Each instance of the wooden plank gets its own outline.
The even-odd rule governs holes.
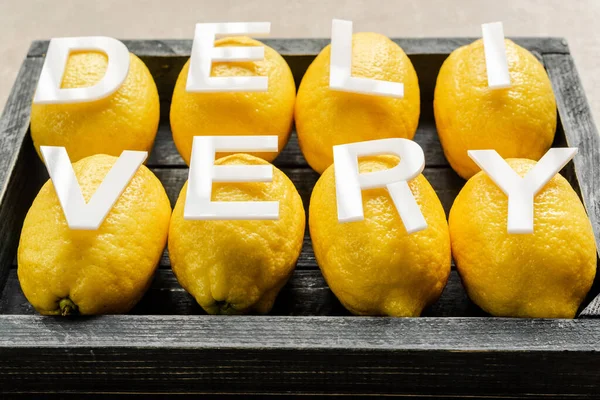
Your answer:
[[[0,321],[0,387],[3,392],[43,390],[60,384],[61,390],[114,392],[253,393],[343,393],[426,395],[563,396],[596,393],[600,387],[600,373],[597,353],[600,349],[600,320],[551,320],[452,318],[427,318],[407,319],[344,317],[259,317],[165,316],[111,316],[71,320],[30,316],[1,316]]]
[[[27,199],[32,197],[31,188],[38,186],[36,174],[37,170],[28,165],[28,161],[34,152],[31,140],[27,135],[29,123],[31,103],[43,61],[39,59],[26,59],[21,67],[0,119],[0,288],[3,287],[8,271],[15,256],[21,226],[30,203]]]
[[[556,96],[562,129],[568,146],[578,148],[578,153],[573,160],[577,180],[583,197],[583,201],[594,229],[597,245],[600,245],[600,205],[598,201],[600,197],[600,140],[576,69],[572,57],[567,55],[549,55],[544,57]]]
[[[122,40],[130,51],[140,56],[149,57],[160,57],[189,56],[191,51],[192,39],[166,39],[164,40]],[[459,47],[468,44],[479,38],[393,38],[392,40],[401,46],[407,54],[447,54]],[[259,39],[283,55],[314,55],[320,52],[324,47],[330,43],[330,39],[266,39]],[[530,50],[545,54],[550,53],[569,54],[568,42],[563,38],[558,38],[514,37],[513,40],[518,44]],[[29,49],[27,57],[39,57],[44,56],[48,46],[48,41],[34,41]]]
[[[335,296],[330,290],[318,269],[316,270],[296,270],[290,280],[280,293],[270,315],[287,316],[347,316],[351,315],[339,302]],[[187,293],[179,284],[170,269],[157,270],[154,281],[145,296],[130,313],[136,315],[201,315],[206,314],[192,296]],[[430,317],[474,317],[487,315],[471,302],[467,297],[457,272],[453,271],[442,295],[438,301],[423,312],[423,316]],[[0,315],[38,315],[24,296],[21,290],[15,268],[9,274],[4,290],[1,294],[0,301]]]
[[[189,168],[153,168],[153,171],[162,183],[173,208],[182,188],[188,178]],[[305,209],[307,211],[312,190],[318,179],[319,175],[311,169],[303,168],[287,168],[280,168],[292,181],[302,198]]]
[[[165,117],[161,119],[155,142],[147,163],[148,167],[185,167],[187,166],[179,154],[173,141],[169,121],[164,119],[169,114],[163,114]],[[274,163],[277,167],[309,167],[301,152],[298,143],[295,127],[288,143],[288,144],[277,158]]]
[[[435,168],[425,167],[423,174],[435,190],[447,214],[449,211],[456,196],[462,187],[465,181],[461,178],[450,168]],[[281,171],[291,179],[302,198],[305,211],[308,211],[310,198],[314,186],[319,178],[319,175],[311,169],[305,168],[298,168],[282,167]],[[163,184],[173,208],[184,184],[188,180],[188,168],[158,168],[154,167],[153,171]]]
[[[148,167],[186,167],[185,163],[179,154],[172,138],[172,133],[168,117],[168,107],[161,108],[161,118],[154,146],[147,162]],[[414,139],[423,149],[425,155],[426,165],[430,167],[444,167],[449,165],[444,155],[437,133],[432,114],[431,116],[423,116],[420,122]],[[284,149],[274,162],[277,167],[309,167],[299,147],[295,126],[288,143]]]
[[[157,347],[139,350],[130,345],[122,348],[99,348],[79,347],[67,349],[7,349],[0,354],[6,358],[12,357],[15,362],[2,364],[0,380],[4,392],[38,392],[54,385],[76,393],[86,393],[92,389],[104,393],[154,392],[174,394],[206,394],[219,395],[223,393],[254,394],[330,394],[339,395],[380,394],[410,396],[495,398],[516,397],[576,398],[593,393],[598,389],[596,355],[592,352],[569,353],[553,351],[503,353],[466,351],[462,352],[430,350],[381,351],[343,350],[336,348],[319,350],[307,349],[292,350],[266,349],[232,350],[228,349],[176,348],[168,349]],[[260,333],[267,335],[271,332],[265,330]],[[572,371],[582,369],[578,375]]]
[[[565,135],[566,143],[569,147],[577,147],[579,151],[573,160],[574,168],[579,190],[593,228],[597,247],[600,249],[600,141],[583,88],[572,57],[568,55],[545,55],[544,59],[556,96],[562,129]],[[600,317],[600,297],[596,297],[581,314],[582,317]]]
[[[8,99],[0,120],[0,199],[2,199],[6,192],[6,185],[11,177],[11,173],[15,166],[24,139],[28,130],[31,107],[33,96],[43,61],[26,59],[21,66],[14,85]]]

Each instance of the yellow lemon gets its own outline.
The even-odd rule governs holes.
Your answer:
[[[213,62],[211,76],[217,77],[268,76],[268,92],[246,92],[242,91],[213,93],[186,92],[187,77],[189,70],[189,60],[184,66],[177,80],[173,94],[170,117],[173,139],[180,154],[189,166],[193,137],[208,135],[277,135],[279,139],[279,151],[283,150],[289,138],[293,120],[293,113],[296,91],[294,80],[290,69],[283,57],[274,50],[260,42],[247,37],[230,37],[215,41],[215,47],[240,46],[264,46],[264,60],[251,62]],[[278,153],[249,153],[270,161],[274,160]],[[229,153],[217,153],[218,159]]]
[[[128,75],[121,87],[114,93],[106,98],[89,102],[70,104],[33,104],[31,112],[31,135],[39,155],[39,146],[65,146],[73,162],[94,154],[105,154],[119,157],[123,150],[131,150],[150,151],[153,145],[159,122],[159,99],[157,89],[152,77],[144,63],[136,55],[130,54],[130,65]],[[62,83],[62,88],[80,88],[94,85],[104,76],[108,61],[106,55],[96,52],[76,52],[69,56]]]
[[[325,47],[308,68],[299,87],[295,109],[295,121],[298,134],[300,147],[308,163],[316,171],[321,173],[334,162],[332,146],[342,144],[387,138],[413,138],[417,128],[420,111],[420,95],[417,75],[410,60],[399,46],[383,35],[372,33],[358,33],[353,35],[352,44],[352,76],[404,83],[404,99],[336,91],[329,89],[330,62],[331,46]]]
[[[154,174],[142,165],[115,204],[98,230],[70,230],[51,181],[46,182],[35,199],[24,221],[18,251],[18,277],[25,296],[38,312],[45,315],[66,315],[79,313],[83,315],[123,313],[129,311],[141,298],[151,282],[166,242],[171,209],[165,190]],[[88,202],[118,158],[105,155],[95,155],[83,159],[73,165],[84,198]]]
[[[450,273],[451,264],[450,241],[445,214],[437,195],[424,176],[420,175],[408,184],[428,225],[427,229],[408,235],[386,188],[362,191],[364,215],[364,220],[359,222],[338,223],[334,169],[333,164],[322,175],[313,190],[310,203],[309,218],[310,233],[317,262],[330,288],[344,306],[355,315],[384,315],[400,317],[418,317],[424,308],[434,302],[441,295]],[[358,167],[362,174],[391,168],[398,163],[398,158],[390,156],[362,157]]]
[[[188,183],[183,187],[173,212],[169,233],[168,247],[173,271],[179,282],[197,301],[204,310],[211,314],[269,313],[277,295],[292,274],[302,246],[305,226],[305,215],[302,201],[294,185],[284,173],[273,166],[273,182],[219,183],[213,184],[212,201],[279,201],[279,220],[185,220],[183,216]],[[265,160],[246,154],[235,154],[217,160],[215,165],[270,165]]]
[[[530,234],[508,234],[507,229],[507,197],[484,172],[479,172],[467,182],[455,200],[450,213],[449,222],[453,255],[464,285],[470,298],[485,311],[497,316],[555,318],[572,318],[592,285],[596,271],[596,249],[593,232],[585,210],[576,193],[561,175],[555,175],[534,198],[534,232]],[[507,159],[508,163],[520,176],[524,176],[536,163],[530,159]]]
[[[506,39],[505,44],[511,82],[510,88],[502,89],[490,89],[488,85],[483,44],[482,39],[453,51],[441,67],[437,80],[434,96],[434,107],[436,126],[445,155],[451,166],[461,177],[468,179],[480,170],[467,154],[467,150],[486,149],[494,149],[504,158],[526,158],[539,160],[551,146],[555,134],[557,117],[556,104],[550,81],[541,63],[527,50]]]

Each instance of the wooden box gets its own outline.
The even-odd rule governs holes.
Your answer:
[[[326,285],[317,266],[307,231],[295,274],[279,296],[270,316],[208,316],[177,283],[165,252],[151,289],[130,314],[71,319],[38,316],[23,296],[17,279],[15,256],[23,219],[47,174],[32,145],[29,130],[30,105],[49,42],[34,42],[20,71],[0,122],[0,392],[5,395],[66,392],[76,396],[95,391],[107,393],[255,394],[387,394],[413,396],[546,397],[596,396],[600,387],[600,320],[592,318],[600,314],[600,277],[575,320],[513,319],[489,317],[468,300],[455,269],[441,298],[419,318],[353,317],[342,307]],[[559,121],[554,145],[579,147],[578,156],[562,172],[581,196],[594,227],[596,242],[600,243],[600,211],[597,198],[600,187],[599,139],[566,41],[554,38],[523,38],[514,40],[533,52],[546,66],[557,98]],[[450,51],[474,39],[397,39],[397,43],[408,53],[418,73],[421,90],[421,119],[415,139],[423,148],[426,158],[425,175],[435,189],[447,213],[464,182],[448,165],[438,141],[433,115],[432,98],[438,70]],[[148,164],[163,183],[173,204],[189,172],[172,143],[168,111],[175,81],[192,48],[189,40],[139,40],[124,43],[148,65],[157,84],[161,100],[161,120],[157,139]],[[295,134],[275,163],[294,181],[308,211],[309,196],[318,177],[302,157]],[[287,59],[298,85],[306,68],[329,40],[272,40],[265,40]]]

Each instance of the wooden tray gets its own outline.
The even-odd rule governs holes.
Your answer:
[[[129,315],[69,319],[37,316],[22,294],[17,277],[15,257],[22,220],[47,175],[33,148],[29,133],[30,106],[48,42],[34,42],[20,71],[0,122],[0,392],[7,394],[68,392],[74,395],[94,391],[109,393],[211,393],[400,394],[414,396],[551,396],[593,395],[600,387],[600,320],[589,318],[600,315],[599,277],[576,320],[506,319],[489,317],[468,300],[455,269],[440,300],[424,312],[424,317],[407,319],[352,317],[330,292],[317,267],[307,229],[303,249],[292,279],[282,291],[270,316],[207,316],[174,279],[166,252],[150,291]],[[566,41],[554,38],[522,38],[515,41],[532,51],[545,64],[554,88],[560,113],[555,145],[579,147],[579,154],[562,172],[581,195],[593,225],[597,244],[600,240],[600,211],[597,200],[600,183],[599,139]],[[464,182],[448,165],[438,141],[432,110],[433,92],[438,70],[450,51],[474,39],[397,39],[416,67],[421,87],[421,119],[415,139],[423,148],[426,158],[425,175],[435,189],[447,213]],[[191,40],[124,41],[130,50],[142,58],[154,76],[161,100],[161,120],[156,143],[148,164],[163,183],[173,205],[188,172],[171,139],[169,108],[175,80],[190,54]],[[318,177],[302,157],[295,134],[275,163],[295,182],[308,212],[309,195]],[[286,57],[298,85],[307,66],[329,40],[272,40],[265,41]]]

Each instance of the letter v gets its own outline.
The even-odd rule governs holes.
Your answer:
[[[141,151],[123,151],[121,155],[110,170],[87,204],[84,198],[65,147],[41,146],[40,150],[68,224],[71,229],[82,230],[97,230],[100,226],[139,168],[147,157],[147,152]]]

